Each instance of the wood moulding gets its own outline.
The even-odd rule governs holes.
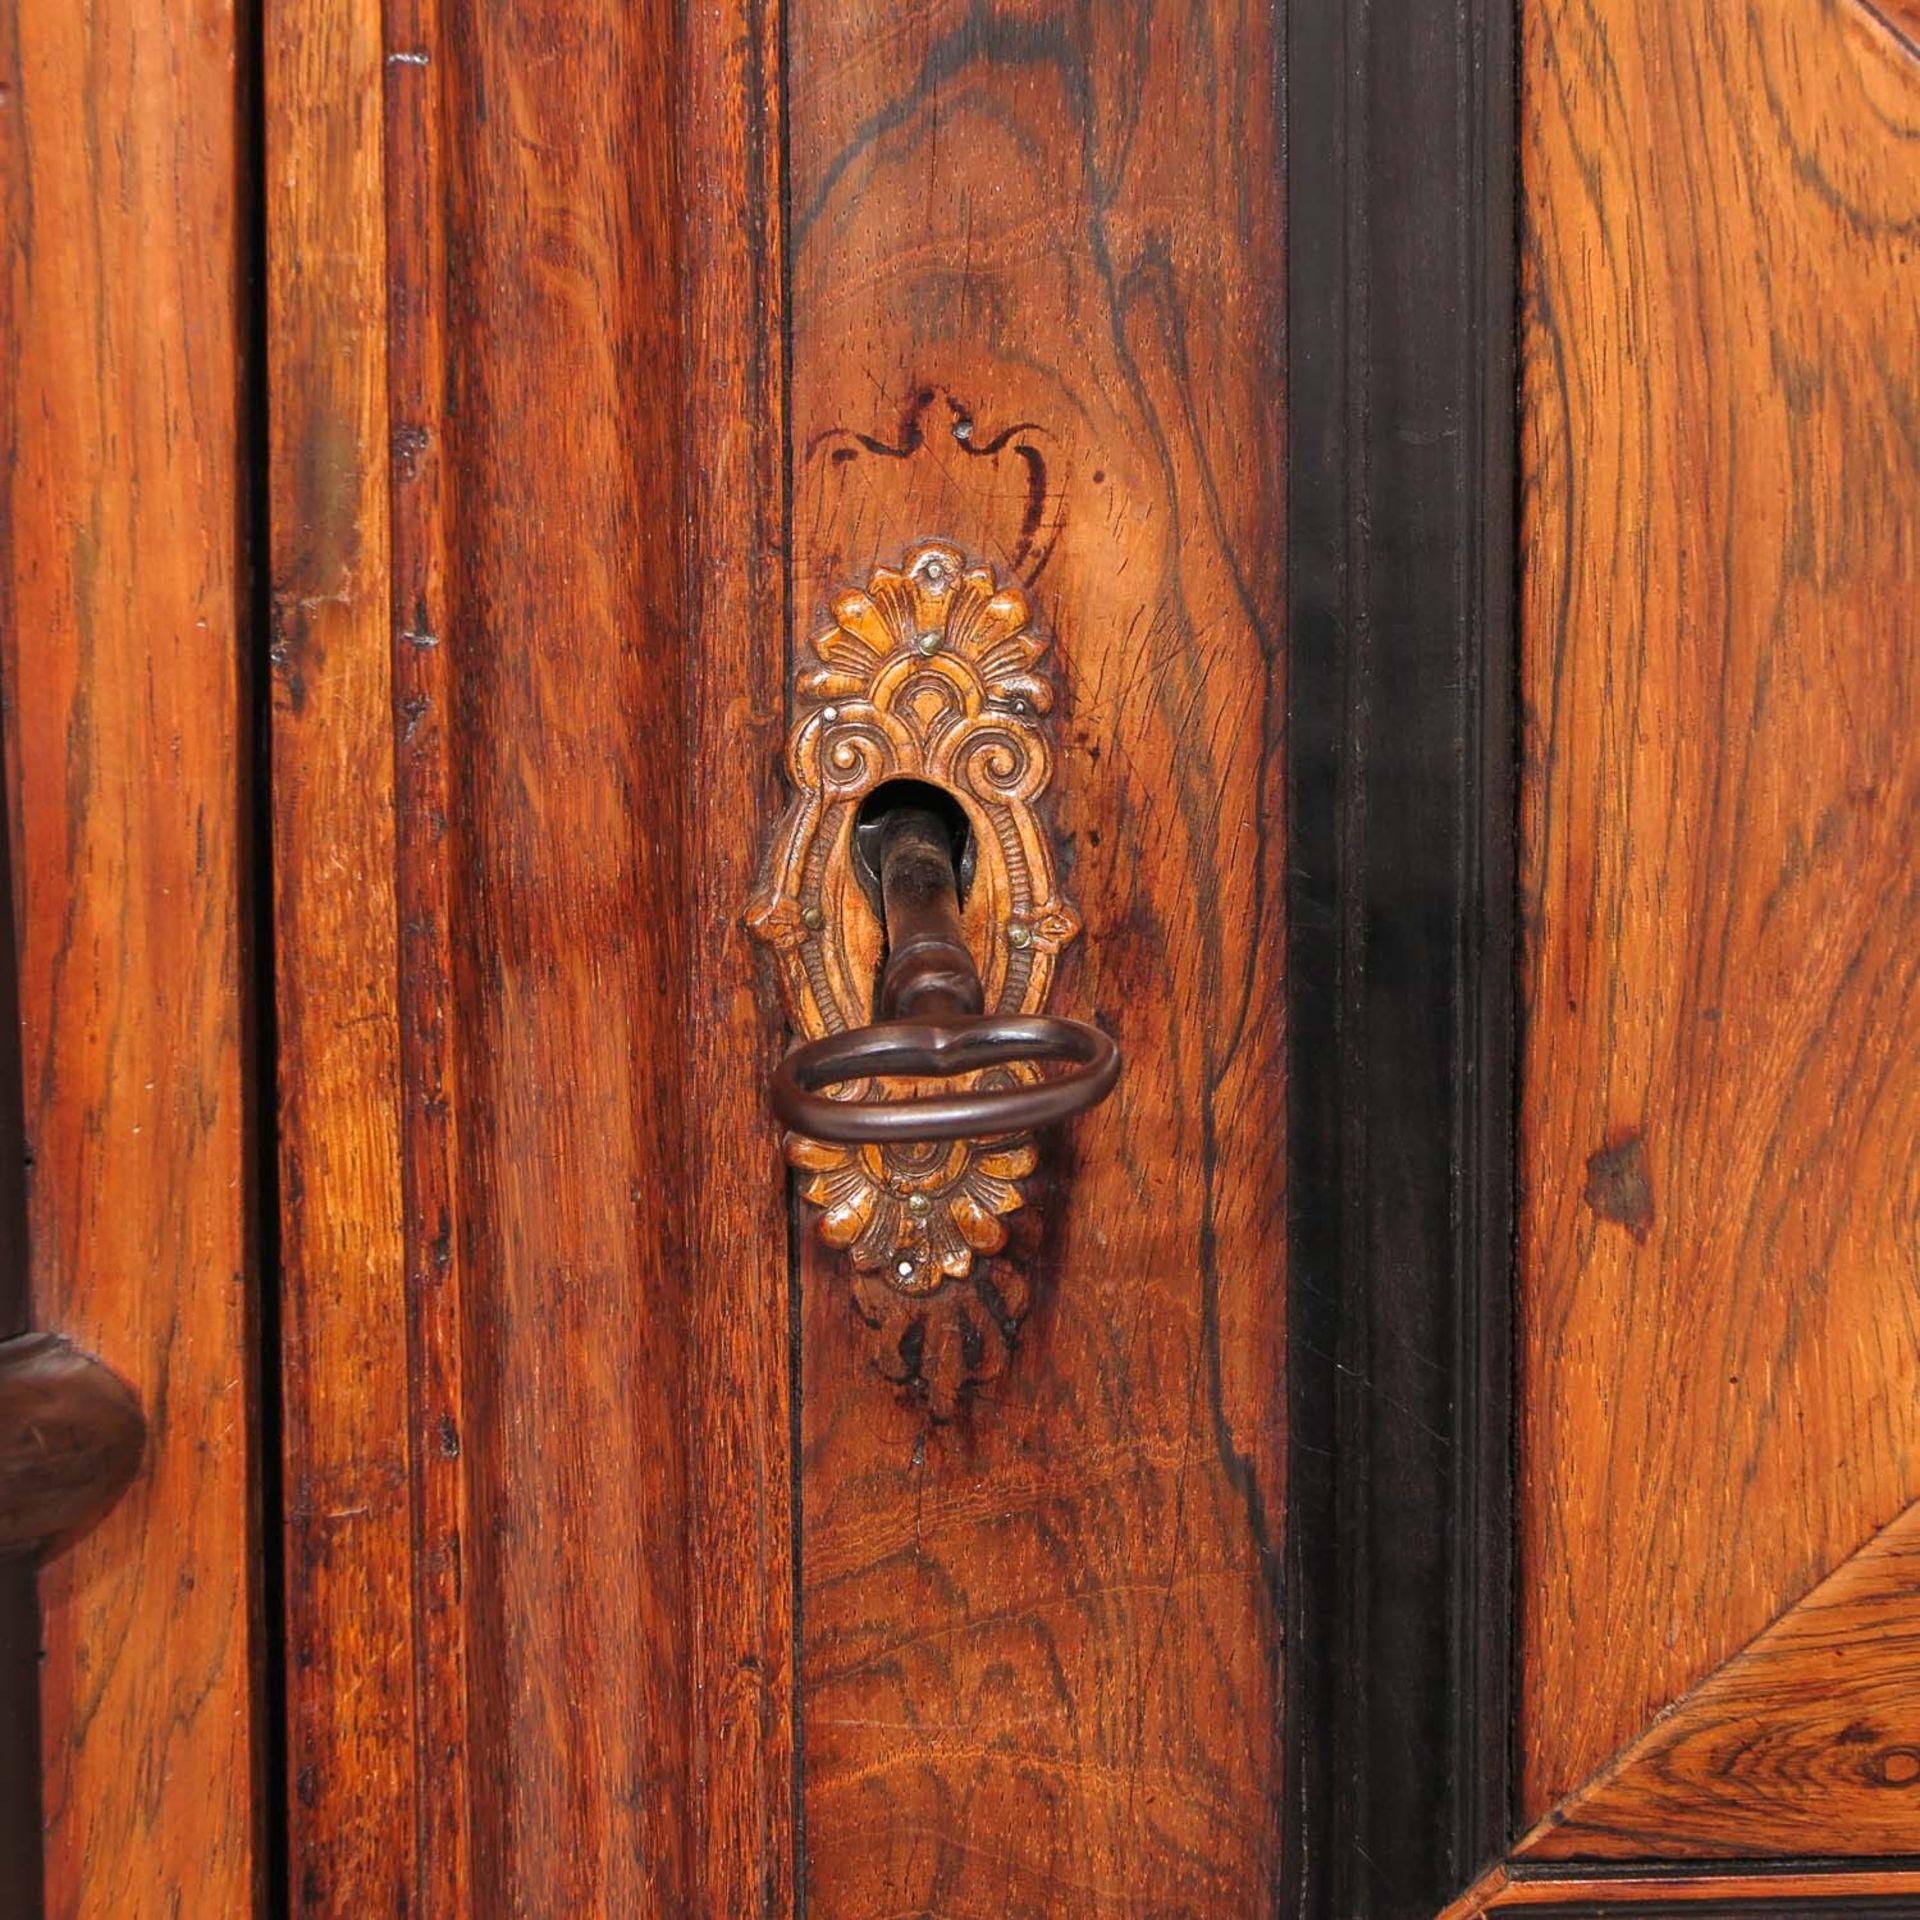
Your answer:
[[[1289,1342],[1287,1911],[1320,1920],[1432,1914],[1510,1840],[1512,1120],[1513,1005],[1514,8],[1500,0],[1388,10],[1302,0],[1288,9],[1288,832]]]
[[[779,808],[777,751],[786,680],[784,646],[765,643],[766,609],[787,605],[786,361],[777,344],[785,331],[784,10],[780,0],[717,0],[679,11],[686,41],[679,75],[681,188],[685,207],[688,658],[697,662],[686,725],[697,791],[685,819],[689,924],[688,1270],[698,1274],[689,1313],[689,1510],[693,1788],[689,1805],[691,1901],[713,1914],[786,1913],[796,1909],[800,1778],[795,1756],[796,1488],[793,1351],[799,1302],[777,1153],[741,1173],[740,1142],[765,1136],[764,1086],[779,1051],[778,1021],[767,1006],[742,1045],[743,1009],[757,1007],[755,954],[736,923],[760,851],[753,830]]]
[[[1440,1920],[1478,1920],[1481,1915],[1526,1914],[1534,1920],[1727,1920],[1908,1920],[1920,1909],[1920,1871],[1896,1863],[1853,1867],[1827,1867],[1803,1862],[1777,1868],[1738,1869],[1718,1864],[1702,1872],[1620,1866],[1602,1874],[1507,1864],[1492,1869],[1443,1911]]]
[[[293,0],[265,38],[274,677],[272,731],[283,1293],[288,1906],[293,1912],[749,1911],[777,1879],[792,1775],[778,1753],[788,1696],[783,1287],[787,1253],[775,1154],[716,1199],[708,1176],[757,1124],[763,1058],[736,916],[756,851],[744,826],[774,810],[734,702],[776,710],[781,678],[749,655],[737,595],[781,596],[765,519],[767,293],[765,7]]]

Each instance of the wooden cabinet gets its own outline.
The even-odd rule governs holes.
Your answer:
[[[113,17],[16,0],[0,50],[6,269],[0,567],[17,1066],[0,1060],[7,1325],[58,1332],[125,1380],[148,1423],[142,1468],[104,1520],[0,1571],[0,1853],[26,1915],[1150,1916],[1920,1912],[1920,1319],[1913,625],[1920,600],[1920,18],[1859,0],[1704,9],[1647,0],[1080,7],[847,0],[299,0],[262,14],[134,0]],[[1047,1011],[1097,1025],[1125,1056],[1112,1097],[959,1189],[882,1159],[784,1158],[766,1086],[792,1035],[755,892],[805,746],[873,692],[858,591],[901,657],[966,654],[1003,786],[1041,740],[1048,916],[965,909],[992,982],[1048,954]],[[883,920],[853,880],[794,894],[793,952],[847,914],[867,965]],[[929,625],[899,571],[930,543],[991,585]],[[874,1239],[949,1206],[967,1248],[936,1283]],[[954,799],[976,836],[1015,816]]]

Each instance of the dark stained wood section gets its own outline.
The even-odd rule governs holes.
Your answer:
[[[1910,1508],[1578,1790],[1517,1848],[1515,1857],[1533,1860],[1804,1856],[1835,1852],[1893,1856],[1912,1846],[1920,1784],[1920,1507]]]
[[[685,559],[675,17],[667,6],[310,6],[277,17],[268,83],[274,348],[275,840],[287,1294],[288,1693],[294,1911],[682,1911],[688,1902],[689,1708],[686,1367],[691,1288],[680,1037],[687,1025]]]
[[[1288,1348],[1286,1908],[1303,1920],[1428,1920],[1510,1841],[1513,939],[1514,13],[1509,0],[1390,9],[1294,0],[1287,40],[1287,820]]]
[[[1524,830],[1527,1036],[1523,1082],[1522,1813],[1536,1820],[1920,1496],[1920,1312],[1914,1290],[1915,1139],[1920,1123],[1920,921],[1916,899],[1920,335],[1912,243],[1920,208],[1920,56],[1890,15],[1850,0],[1695,9],[1652,0],[1540,1],[1525,8]],[[1828,1849],[1920,1845],[1920,1799],[1866,1788],[1837,1800],[1827,1775]]]
[[[1128,1057],[1119,1092],[1050,1147],[1036,1245],[943,1299],[896,1349],[903,1390],[877,1376],[843,1266],[810,1242],[803,1257],[801,1595],[806,1892],[813,1915],[1214,1915],[1265,1910],[1278,1899],[1283,1322],[1281,272],[1277,17],[1267,8],[1192,4],[1159,12],[840,4],[799,7],[790,18],[793,636],[811,632],[832,592],[920,537],[949,537],[1028,591],[1063,691],[1054,819],[1085,933],[1065,960],[1052,1007],[1108,1026]],[[1025,1309],[1011,1361],[968,1404],[956,1384]]]
[[[0,186],[9,242],[0,288],[0,616],[30,1195],[31,1317],[122,1375],[151,1415],[144,1469],[112,1513],[41,1574],[46,1903],[50,1913],[250,1914],[261,1877],[256,1785],[258,1640],[250,1486],[254,1443],[244,814],[252,595],[246,541],[243,130],[245,20],[223,6],[190,12],[137,0],[123,7],[14,9],[0,38]]]
[[[145,1421],[128,1387],[99,1362],[79,1353],[57,1335],[37,1332],[0,1343],[0,1556],[59,1545],[64,1536],[76,1536],[110,1509],[138,1468],[144,1447]]]
[[[686,11],[681,181],[685,209],[687,564],[687,741],[690,757],[684,876],[689,908],[684,1166],[688,1183],[690,1700],[689,1903],[698,1913],[779,1916],[796,1910],[794,1461],[791,1343],[796,1308],[786,1185],[763,1091],[783,1043],[776,1003],[739,919],[759,864],[763,826],[777,816],[787,600],[783,166],[784,12],[778,0],[725,0]]]

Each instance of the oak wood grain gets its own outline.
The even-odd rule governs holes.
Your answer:
[[[680,173],[687,293],[685,440],[689,802],[684,818],[689,1032],[677,1059],[685,1077],[690,1363],[688,1371],[690,1792],[687,1809],[691,1911],[775,1917],[796,1911],[794,1500],[791,1340],[795,1302],[784,1179],[763,1092],[781,1046],[780,1024],[739,921],[760,856],[760,828],[779,811],[776,771],[785,665],[779,616],[787,592],[783,124],[785,8],[776,0],[724,0],[685,11]]]
[[[1121,1090],[1049,1149],[1051,1183],[1030,1209],[1040,1239],[891,1335],[900,1392],[878,1378],[844,1270],[816,1247],[803,1255],[801,1609],[806,1897],[814,1914],[1205,1915],[1261,1910],[1278,1899],[1283,1087],[1280,1068],[1280,204],[1273,13],[1208,1],[1149,14],[929,5],[804,7],[791,18],[793,639],[816,630],[830,594],[920,538],[948,538],[1027,591],[1064,690],[1054,820],[1085,931],[1055,985],[1053,1009],[1108,1025],[1128,1055]],[[1024,1312],[1010,1363],[968,1405],[955,1388]]]
[[[1514,1858],[1537,1860],[1900,1853],[1914,1842],[1920,1783],[1920,1505],[1910,1508],[1662,1717],[1598,1775],[1567,1798],[1515,1850]]]
[[[413,1836],[421,1799],[411,1501],[414,1448],[406,1391],[407,1328],[399,1120],[397,941],[386,395],[387,273],[382,179],[381,34],[377,8],[329,3],[287,9],[265,43],[272,710],[273,941],[278,1053],[279,1222],[289,1895],[296,1913],[398,1912],[417,1896]]]
[[[1673,8],[1650,0],[1536,0],[1524,10],[1525,379],[1522,632],[1527,1035],[1523,1076],[1522,1399],[1523,1814],[1536,1820],[1920,1495],[1920,1312],[1916,1311],[1920,1022],[1915,730],[1920,326],[1911,255],[1920,206],[1920,60],[1886,15],[1847,2]],[[1866,1789],[1829,1847],[1920,1823]]]
[[[688,1901],[687,1245],[680,1054],[686,1022],[684,544],[674,26],[665,7],[409,5],[291,15],[268,105],[289,127],[269,232],[282,278],[274,485],[288,544],[276,604],[305,619],[281,661],[275,764],[279,940],[293,1017],[282,1016],[287,1220],[320,1324],[288,1352],[288,1487],[317,1489],[290,1512],[344,1530],[336,1557],[312,1540],[288,1579],[295,1756],[291,1891],[299,1911],[682,1912]],[[313,1219],[315,1168],[335,1176],[335,1204]],[[350,1462],[349,1499],[324,1497]]]
[[[125,6],[14,9],[0,38],[0,167],[10,240],[1,281],[0,599],[30,1182],[31,1289],[35,1322],[99,1357],[130,1384],[152,1421],[145,1467],[117,1508],[41,1575],[46,1904],[50,1914],[250,1913],[261,1884],[256,1772],[258,1636],[251,1487],[254,1441],[244,835],[252,595],[247,551],[242,297],[251,267],[243,223],[241,18],[221,4],[193,12],[139,0]]]

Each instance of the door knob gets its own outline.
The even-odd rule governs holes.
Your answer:
[[[106,1367],[53,1334],[37,1331],[0,1342],[0,1555],[41,1550],[83,1531],[112,1507],[137,1470],[145,1447],[146,1422],[131,1389]]]
[[[887,947],[878,995],[879,1022],[801,1044],[785,1056],[771,1082],[771,1104],[783,1124],[810,1139],[848,1143],[930,1142],[1011,1135],[1061,1121],[1103,1100],[1120,1074],[1120,1051],[1109,1035],[1086,1023],[1056,1016],[984,1013],[982,984],[966,942],[960,915],[955,854],[947,827],[932,811],[910,802],[882,813],[879,820],[880,883]],[[824,1088],[903,1075],[945,1080],[1013,1063],[1032,1067],[1067,1062],[1065,1074],[1031,1081],[1010,1078],[953,1092],[896,1099],[875,1092],[844,1100],[825,1096]]]

